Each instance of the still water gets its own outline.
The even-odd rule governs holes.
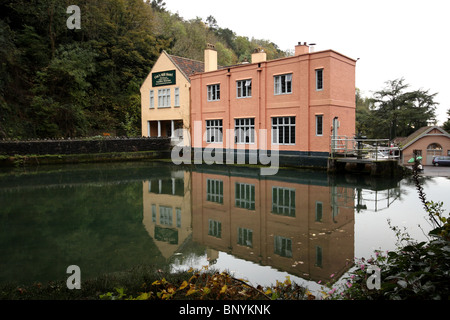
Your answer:
[[[121,271],[143,264],[174,271],[197,268],[208,265],[216,269],[232,271],[235,276],[249,280],[252,284],[270,285],[287,277],[314,290],[319,281],[326,282],[332,273],[337,277],[345,273],[355,257],[370,257],[375,249],[391,250],[396,248],[396,236],[387,223],[406,229],[413,238],[425,240],[425,235],[431,228],[411,180],[378,179],[353,175],[332,177],[323,172],[314,172],[295,170],[280,170],[276,176],[259,176],[259,169],[205,165],[188,168],[156,162],[84,165],[19,169],[0,172],[0,283],[11,282],[21,284],[67,279],[66,269],[70,265],[79,265],[83,280],[107,273]],[[423,178],[423,188],[429,200],[444,201],[445,210],[449,211],[448,191],[450,187],[450,179],[440,177]]]

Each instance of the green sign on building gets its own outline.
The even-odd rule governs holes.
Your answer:
[[[152,73],[152,85],[153,87],[171,85],[175,85],[176,83],[176,70],[172,70],[168,71],[158,72]]]

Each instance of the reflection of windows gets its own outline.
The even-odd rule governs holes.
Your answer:
[[[241,208],[252,210],[256,209],[255,208],[255,185],[251,184],[239,183],[235,182],[235,206]]]
[[[239,226],[238,231],[238,244],[241,245],[245,246],[252,247],[252,238],[253,232],[251,229],[241,228]]]
[[[181,226],[181,208],[176,208],[176,225],[179,229]]]
[[[272,117],[272,144],[295,144],[295,117]]]
[[[221,223],[222,222],[210,219],[209,218],[209,222],[208,235],[218,238],[221,238]]]
[[[156,216],[157,214],[156,209],[156,205],[154,204],[153,203],[151,208],[152,210],[152,222],[156,222]]]
[[[207,179],[207,201],[215,202],[218,203],[222,204],[223,202],[223,180]]]
[[[274,239],[274,253],[283,257],[292,257],[292,241],[291,239],[279,236],[275,236]]]
[[[150,193],[163,194],[173,195],[184,196],[184,179],[176,178],[168,178],[164,179],[150,180],[149,183],[149,188],[148,190]]]
[[[322,221],[323,213],[323,203],[319,201],[316,201],[315,216],[315,221],[320,222]]]
[[[316,246],[316,257],[315,266],[320,267],[322,267],[323,254],[323,250],[321,246]]]
[[[295,189],[278,187],[272,187],[272,213],[288,216],[295,217]]]
[[[172,226],[172,221],[173,221],[172,217],[173,211],[172,207],[159,206],[160,216],[160,224],[170,226]]]
[[[255,131],[254,118],[248,118],[246,119],[235,119],[235,142],[238,143],[242,143],[246,144],[255,142]]]

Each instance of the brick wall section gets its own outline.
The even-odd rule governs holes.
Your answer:
[[[63,154],[84,154],[103,153],[126,152],[151,151],[166,151],[170,149],[170,138],[109,138],[100,140],[56,140],[34,141],[0,141],[0,155],[40,155]]]

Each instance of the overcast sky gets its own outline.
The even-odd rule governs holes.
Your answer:
[[[450,73],[450,39],[449,0],[318,0],[314,1],[292,0],[228,0],[224,1],[208,0],[164,0],[168,11],[179,14],[183,18],[187,20],[199,17],[204,20],[211,15],[216,19],[219,27],[232,29],[238,36],[269,40],[277,44],[281,50],[293,49],[298,42],[316,43],[315,51],[331,49],[358,60],[356,70],[356,85],[365,96],[371,96],[372,92],[384,89],[386,81],[404,78],[411,90],[422,89],[438,94],[435,100],[439,103],[437,114],[438,123],[442,124],[447,118],[446,112],[450,107],[450,82],[446,74]]]

